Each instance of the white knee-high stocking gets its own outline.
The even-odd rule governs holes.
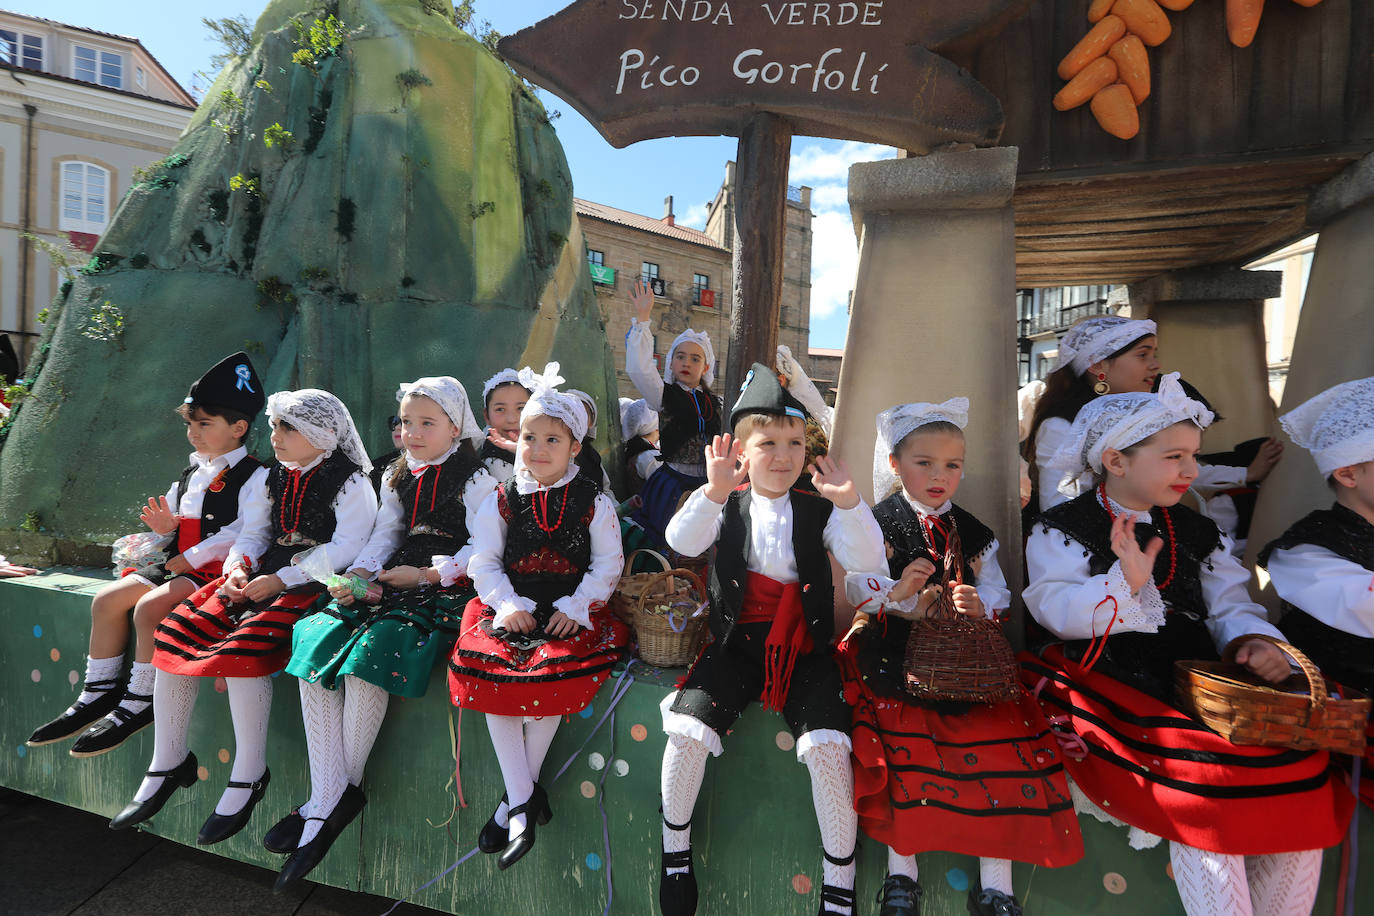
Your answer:
[[[533,780],[530,775],[524,736],[524,725],[521,717],[487,714],[485,718],[506,789],[509,810],[525,804],[533,794]],[[524,813],[509,817],[508,828],[510,840],[524,833],[527,817]]]
[[[1244,857],[1212,852],[1170,841],[1170,856],[1177,888],[1188,916],[1253,916]]]
[[[343,739],[344,699],[340,692],[300,680],[299,685],[303,724],[306,733],[312,793],[308,802],[300,807],[300,814],[307,818],[326,818],[332,811],[348,785]],[[300,846],[310,842],[318,833],[322,825],[319,821],[307,820],[301,838]]]
[[[160,670],[156,675],[153,689],[155,714],[154,751],[149,771],[165,771],[174,768],[186,758],[188,751],[187,737],[201,678],[171,674]],[[134,797],[134,801],[145,801],[153,796],[162,783],[164,777],[145,777]]]
[[[1322,855],[1321,849],[1246,857],[1246,864],[1254,916],[1307,916],[1312,910],[1320,878]]]
[[[249,783],[259,780],[266,770],[266,744],[273,690],[271,678],[267,676],[243,678],[233,677],[226,678],[227,690],[235,738],[235,748],[230,780]],[[215,808],[216,814],[227,815],[239,812],[251,796],[251,789],[227,787]]]
[[[523,718],[523,739],[525,744],[526,762],[532,782],[537,783],[542,766],[561,720],[559,716],[549,716],[536,718],[528,717]],[[501,827],[509,827],[508,813],[511,806],[508,800],[501,800],[492,818]]]
[[[857,816],[853,804],[853,773],[848,746],[840,744],[817,744],[807,750],[804,759],[810,773],[813,799],[824,851],[829,858],[824,859],[824,884],[852,891],[854,885],[855,865],[853,861],[857,829]],[[850,859],[847,864],[836,864],[832,859]]]
[[[914,881],[918,881],[919,872],[915,855],[905,856],[898,853],[889,846],[887,852],[888,865],[887,870],[889,875],[897,875],[904,876]]]
[[[390,696],[383,688],[349,675],[343,678],[343,733],[342,750],[348,783],[358,786],[362,784],[364,769],[386,714]]]
[[[667,737],[661,772],[661,788],[664,824],[663,831],[663,847],[665,852],[681,852],[690,848],[690,822],[703,779],[709,750],[703,742],[683,735],[670,733]],[[687,867],[669,869],[668,874],[687,873]],[[684,829],[671,829],[670,825],[681,825]]]
[[[985,857],[979,857],[981,887],[985,890],[991,890],[998,891],[1009,896],[1013,896],[1012,870],[1011,860]]]

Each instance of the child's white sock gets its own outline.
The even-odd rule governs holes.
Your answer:
[[[105,694],[105,690],[92,690],[86,685],[108,683],[111,690],[115,686],[113,682],[117,681],[125,657],[121,654],[107,658],[98,658],[87,657],[84,683],[82,691],[74,703],[67,709],[66,714],[72,714],[76,709],[78,704],[86,705]]]
[[[1248,876],[1254,916],[1305,916],[1311,912],[1320,881],[1322,850],[1303,851],[1252,856],[1246,858],[1246,871]]]
[[[138,696],[151,696],[156,673],[156,670],[150,662],[139,662],[135,661],[132,665],[130,676],[125,695],[118,705],[131,713],[137,714],[145,710],[150,704],[152,700],[142,700],[132,698]]]
[[[898,876],[904,876],[915,882],[920,879],[915,855],[907,856],[901,855],[888,846],[887,851],[887,870],[889,875]]]
[[[824,884],[853,891],[855,866],[853,859],[857,830],[857,815],[853,806],[853,776],[849,748],[841,744],[816,744],[806,751],[804,759],[811,776],[813,801],[821,834],[823,849],[828,857],[823,857]],[[848,859],[847,864],[837,864],[830,859]],[[839,908],[832,904],[829,909],[839,912]]]
[[[704,743],[688,736],[670,733],[667,737],[661,772],[661,790],[664,825],[662,835],[664,852],[683,852],[691,847],[691,826],[679,830],[672,829],[667,825],[689,825],[702,782],[709,750]],[[686,867],[668,869],[668,874],[687,873]]]
[[[153,691],[156,723],[154,727],[154,753],[148,769],[152,771],[165,771],[173,769],[184,761],[189,751],[187,738],[201,678],[171,674],[165,671],[156,673]],[[134,797],[135,801],[145,801],[153,796],[161,785],[164,777],[144,777]]]
[[[509,811],[526,803],[533,795],[533,781],[529,773],[524,736],[524,727],[521,717],[487,714],[485,718],[506,789]],[[511,841],[522,834],[526,826],[527,814],[509,815],[508,834]]]
[[[1011,860],[1006,859],[979,857],[981,887],[985,890],[993,890],[998,891],[1009,896],[1013,896],[1012,868]]]
[[[547,716],[536,718],[525,718],[524,723],[524,737],[528,770],[533,781],[537,783],[543,763],[561,722],[561,716]]]
[[[1170,841],[1170,858],[1178,891],[1188,916],[1252,916],[1253,912],[1243,857],[1212,852]]]
[[[316,684],[299,681],[303,723],[306,732],[312,796],[299,812],[305,818],[326,818],[341,798],[347,786],[343,735],[344,699],[339,690],[330,690]],[[314,839],[322,827],[322,821],[307,820],[298,845],[302,846]]]
[[[343,678],[343,735],[342,748],[348,783],[361,787],[365,766],[387,711],[389,695],[383,688],[349,675]]]
[[[235,739],[235,749],[230,780],[249,783],[259,780],[266,770],[266,744],[272,697],[272,682],[269,676],[255,677],[227,677],[226,682]],[[251,789],[226,787],[215,809],[216,814],[228,815],[239,812],[251,796]]]

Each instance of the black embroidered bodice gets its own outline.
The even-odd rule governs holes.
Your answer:
[[[472,455],[460,451],[450,455],[442,464],[426,467],[419,478],[406,467],[401,467],[395,490],[403,511],[405,536],[401,545],[385,563],[386,568],[403,565],[427,567],[435,555],[456,553],[471,539],[466,523],[466,506],[463,500],[463,491],[474,474],[483,468],[481,463]]]
[[[552,602],[557,598],[572,594],[591,564],[592,549],[590,528],[600,487],[579,473],[566,486],[520,494],[513,478],[499,488],[498,508],[507,525],[503,562],[508,577],[516,593],[539,603],[538,617],[541,627],[552,613]]]
[[[719,397],[700,390],[688,391],[675,383],[665,383],[660,412],[660,451],[662,461],[688,465],[703,465],[703,447],[721,432],[723,403]]]
[[[328,543],[332,538],[337,524],[333,504],[346,480],[361,469],[349,460],[340,449],[311,469],[303,472],[292,472],[276,461],[270,466],[268,474],[268,492],[270,502],[272,544],[258,565],[261,570],[272,571],[286,565],[292,556],[314,545]]]
[[[240,491],[249,478],[262,466],[261,462],[251,455],[247,455],[237,463],[221,472],[205,491],[202,502],[200,520],[200,535],[202,540],[209,538],[238,517]],[[197,466],[192,464],[184,470],[178,482],[173,508],[175,512],[187,489],[189,481]]]

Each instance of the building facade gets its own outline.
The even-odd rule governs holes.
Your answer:
[[[718,386],[728,353],[733,275],[734,163],[727,164],[725,181],[709,205],[705,232],[677,224],[672,197],[666,199],[663,218],[654,218],[579,199],[575,203],[587,249],[588,260],[616,371],[621,396],[639,397],[625,370],[625,341],[635,312],[628,296],[635,281],[642,279],[654,288],[655,304],[651,319],[655,357],[661,368],[665,352],[677,335],[688,327],[709,333],[716,353]],[[779,343],[786,344],[803,361],[808,351],[810,307],[811,231],[810,188],[789,189]]]
[[[9,335],[17,351],[27,352],[41,329],[37,318],[58,292],[58,270],[28,235],[59,248],[90,252],[134,178],[134,171],[167,155],[191,117],[197,103],[136,39],[0,11],[0,333]]]

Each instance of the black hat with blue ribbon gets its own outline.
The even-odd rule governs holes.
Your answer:
[[[730,423],[733,428],[739,417],[748,414],[763,414],[781,416],[791,416],[804,421],[808,416],[802,404],[781,385],[774,371],[760,363],[755,362],[742,383],[739,397],[731,410]]]
[[[262,384],[247,354],[241,351],[220,361],[191,386],[184,403],[191,407],[211,407],[226,408],[239,412],[252,419],[264,409],[266,399]]]

